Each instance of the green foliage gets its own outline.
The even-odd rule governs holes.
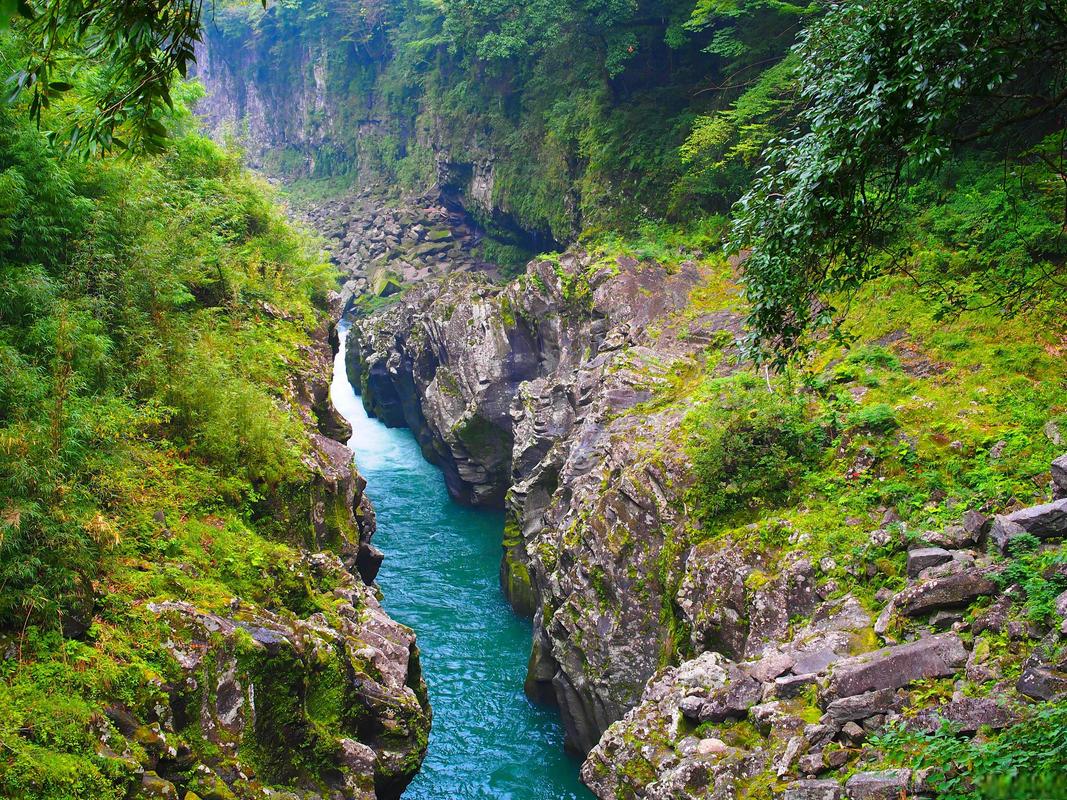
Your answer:
[[[313,248],[287,227],[258,184],[243,173],[235,156],[196,136],[184,136],[153,162],[75,162],[58,160],[43,135],[9,112],[0,112],[0,405],[0,628],[37,623],[77,627],[91,612],[105,556],[121,537],[113,514],[122,497],[114,483],[146,440],[236,483],[232,490],[238,496],[302,473],[300,423],[276,401],[285,384],[285,353],[333,281]],[[291,322],[265,320],[257,309],[265,302],[284,310]]]
[[[981,739],[960,738],[948,723],[932,735],[908,731],[904,725],[892,726],[872,740],[873,745],[883,750],[888,761],[915,769],[933,768],[928,780],[936,796],[945,800],[1033,800],[1063,797],[1064,765],[1067,761],[1067,705],[1044,704],[1034,707],[1025,721],[1009,730]]]
[[[819,431],[808,418],[806,404],[796,397],[771,390],[754,375],[741,373],[731,378],[711,380],[705,389],[706,399],[686,418],[687,446],[693,462],[696,483],[690,493],[690,502],[698,519],[707,526],[740,510],[781,503],[820,452]]]
[[[746,264],[746,292],[750,305],[751,346],[758,354],[772,348],[786,358],[805,348],[809,331],[835,321],[834,296],[851,291],[882,268],[871,256],[898,230],[901,188],[927,175],[947,160],[954,142],[983,139],[1017,154],[1022,148],[1004,132],[1051,112],[1065,96],[1055,84],[1064,67],[1060,45],[1067,37],[1067,25],[1059,12],[1042,0],[1007,0],[936,2],[932,0],[838,3],[806,29],[797,48],[799,93],[803,104],[795,129],[772,144],[765,153],[766,167],[737,207],[731,249],[753,251]]]
[[[168,110],[174,107],[170,84],[175,73],[186,77],[199,36],[203,0],[175,0],[163,3],[148,0],[68,1],[0,3],[0,29],[18,12],[20,19],[17,28],[31,43],[24,67],[9,77],[9,104],[28,92],[30,116],[40,124],[47,110],[55,105],[65,122],[58,136],[67,143],[68,152],[77,149],[93,154],[130,148],[159,153],[168,134],[165,124]],[[70,93],[77,87],[80,91],[72,98]]]
[[[1067,550],[1039,551],[1040,541],[1030,534],[1023,534],[1010,541],[1010,558],[1006,567],[996,575],[996,581],[1003,589],[1016,583],[1025,591],[1027,614],[1032,621],[1040,625],[1052,625],[1060,619],[1056,609],[1056,598],[1067,590]]]
[[[899,424],[894,411],[889,405],[882,403],[862,407],[849,415],[847,423],[849,428],[865,430],[874,433],[887,434],[898,428]]]
[[[443,180],[451,192],[470,190],[470,167],[493,155],[492,196],[493,214],[480,222],[505,244],[535,252],[574,240],[588,226],[626,229],[639,219],[695,220],[706,210],[725,212],[742,191],[775,119],[786,111],[790,69],[778,69],[761,78],[786,52],[808,8],[758,0],[716,10],[694,0],[535,0],[465,0],[448,4],[409,0],[365,8],[340,0],[295,0],[273,6],[265,15],[254,6],[233,2],[218,13],[222,23],[207,30],[212,50],[236,65],[246,63],[250,50],[279,97],[304,84],[308,41],[327,52],[315,62],[321,70],[330,114],[324,119],[316,112],[294,122],[314,133],[310,141],[329,141],[339,156],[327,166],[319,145],[310,146],[302,159],[271,153],[270,164],[288,175],[307,176],[311,162],[321,174],[357,176],[359,180],[422,190],[439,178],[427,141],[457,169]],[[721,114],[730,130],[721,152],[700,154],[703,138],[693,131]],[[710,45],[730,37],[729,53]],[[678,151],[692,134],[696,137],[683,154]]]

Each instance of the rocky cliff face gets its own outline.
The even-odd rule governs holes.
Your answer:
[[[872,526],[869,535],[847,534],[857,544],[828,550],[811,537],[805,503],[797,511],[802,524],[774,516],[712,537],[703,532],[690,503],[698,471],[685,444],[696,383],[742,377],[731,355],[739,324],[731,291],[693,262],[671,270],[650,262],[575,254],[532,262],[520,279],[503,288],[463,274],[411,289],[389,309],[356,321],[348,369],[369,410],[389,424],[412,427],[428,457],[443,468],[452,495],[467,503],[505,506],[507,517],[500,581],[516,609],[535,620],[526,690],[533,699],[560,705],[569,746],[588,755],[582,777],[601,799],[784,797],[800,800],[937,795],[941,772],[909,769],[908,755],[894,758],[868,740],[889,728],[926,736],[946,721],[965,738],[1030,724],[1032,702],[1067,698],[1067,591],[1056,598],[1054,615],[1034,612],[1034,596],[1067,588],[1057,554],[1066,535],[1063,458],[1051,465],[1053,503],[1012,509],[994,518],[957,507],[958,524],[915,531],[886,506],[838,523],[846,530]],[[870,438],[856,432],[840,440],[836,454],[850,481],[871,471],[878,459]],[[883,338],[899,349],[908,381],[943,380],[946,367],[923,356],[899,332]],[[1019,586],[1020,568],[1004,557],[1021,537],[1037,551],[1044,588]],[[914,452],[914,441],[899,433],[896,446]],[[849,396],[862,399],[869,388],[853,386]]]
[[[685,458],[667,434],[677,426],[684,410],[650,404],[654,391],[688,370],[712,342],[730,341],[738,319],[730,313],[687,315],[690,293],[702,276],[693,264],[674,272],[626,259],[597,263],[588,255],[570,255],[557,262],[535,261],[520,280],[503,289],[464,276],[416,289],[386,313],[357,323],[349,369],[370,411],[389,424],[410,426],[430,459],[442,467],[451,493],[467,503],[507,506],[508,518],[501,580],[516,609],[535,618],[535,636],[526,691],[534,698],[559,702],[571,747],[586,752],[612,722],[636,703],[644,685],[671,648],[667,585],[682,556],[664,545],[684,522],[679,512],[679,493],[686,481]]]
[[[451,209],[433,195],[412,198],[403,203],[392,202],[380,192],[365,190],[354,195],[313,204],[304,211],[307,221],[324,236],[331,258],[345,277],[342,294],[345,304],[357,299],[369,300],[393,296],[405,287],[445,273],[479,272],[491,277],[497,277],[497,268],[481,257],[480,246],[484,233],[463,211]]]
[[[401,184],[416,194],[429,190],[448,196],[455,208],[465,208],[495,239],[533,251],[553,244],[550,237],[518,225],[494,193],[495,158],[478,127],[458,132],[438,123],[414,98],[389,97],[396,87],[379,85],[395,56],[383,20],[389,11],[380,3],[332,4],[327,19],[309,8],[272,7],[265,13],[255,7],[231,6],[218,10],[196,54],[195,76],[207,91],[195,107],[207,130],[218,139],[233,137],[241,144],[251,165],[281,178],[343,178],[359,191]],[[332,207],[325,210],[332,222],[360,218],[359,210]]]
[[[333,437],[346,437],[351,431],[329,402],[330,349],[327,322],[322,323],[306,352],[303,368],[292,376],[289,395],[307,425],[306,480],[268,492],[257,510],[263,528],[293,545],[301,559],[271,567],[288,573],[289,592],[269,608],[236,597],[222,610],[205,610],[177,598],[147,605],[166,631],[166,646],[175,667],[162,681],[150,715],[116,702],[97,723],[100,756],[116,769],[131,772],[137,798],[199,797],[229,800],[262,796],[370,800],[399,797],[420,766],[428,740],[430,713],[414,632],[386,616],[373,581],[382,557],[373,547],[374,511],[348,449]]]

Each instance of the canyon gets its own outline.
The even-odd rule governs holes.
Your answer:
[[[342,99],[324,76],[338,64],[333,40],[303,40],[255,81],[239,81],[274,34],[262,30],[241,49],[209,35],[200,75],[209,93],[199,109],[216,135],[241,129],[252,164],[277,172],[279,151],[298,158],[297,183],[322,175],[324,154],[346,152],[348,189],[326,199],[297,196],[297,213],[322,234],[343,281],[347,376],[369,414],[390,428],[408,428],[423,457],[439,469],[450,497],[463,505],[503,511],[499,586],[516,614],[533,622],[523,690],[532,703],[559,709],[566,748],[584,760],[580,778],[600,800],[763,797],[818,800],[937,796],[943,776],[886,752],[948,726],[966,738],[1033,724],[1032,706],[1067,694],[1067,591],[1037,614],[1011,557],[1041,568],[1052,588],[1064,583],[1058,547],[1067,534],[1062,441],[1049,407],[1026,446],[1042,454],[1030,495],[1000,506],[973,493],[961,501],[938,489],[900,503],[877,496],[877,484],[923,462],[938,470],[947,452],[997,464],[1005,446],[968,427],[943,440],[923,411],[962,391],[978,409],[992,407],[979,383],[1008,380],[1016,368],[954,362],[935,334],[909,329],[912,295],[873,319],[845,351],[821,342],[802,388],[745,362],[740,349],[745,311],[740,289],[745,254],[729,259],[689,243],[656,254],[574,243],[578,227],[528,225],[494,189],[494,170],[511,157],[472,131],[459,147],[453,131],[405,122],[372,91]],[[404,192],[368,153],[392,135],[424,159],[420,191]],[[848,501],[788,494],[795,475],[818,472]],[[489,243],[503,237],[528,249],[557,252],[512,264],[495,264]],[[722,452],[710,467],[692,443],[726,432],[745,453]],[[720,477],[717,512],[702,508],[708,470]],[[384,49],[371,56],[369,69],[380,79],[390,58]],[[892,385],[895,408],[868,401],[884,385]],[[961,334],[993,346],[996,335],[963,325]],[[1012,550],[1019,535],[1037,551]],[[722,415],[698,416],[710,403]]]

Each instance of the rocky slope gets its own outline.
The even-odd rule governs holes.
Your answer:
[[[298,407],[309,438],[306,481],[280,487],[264,496],[259,511],[262,522],[301,553],[300,562],[275,565],[290,572],[291,596],[277,598],[270,609],[235,596],[223,610],[208,610],[176,598],[146,605],[166,631],[166,643],[174,668],[160,684],[150,711],[121,703],[110,705],[97,724],[100,757],[117,770],[128,771],[139,786],[136,797],[229,799],[259,797],[377,799],[398,797],[421,765],[428,739],[430,712],[414,632],[386,616],[373,581],[382,557],[369,542],[374,532],[374,512],[348,449],[337,440],[351,432],[329,403],[330,347],[324,322],[306,349],[303,369],[291,377],[290,400]]]
[[[430,194],[398,202],[372,190],[365,190],[357,194],[304,205],[303,216],[310,225],[324,236],[331,259],[344,274],[343,300],[346,304],[354,298],[384,298],[397,293],[404,287],[444,273],[459,272],[483,272],[490,276],[496,276],[496,267],[481,258],[479,246],[483,232],[461,211],[451,210],[437,197]]]
[[[912,517],[943,507],[958,523],[918,529],[888,504],[867,501],[865,516],[829,515],[814,498],[778,512],[768,491],[756,522],[710,534],[696,504],[704,467],[693,462],[694,409],[737,400],[706,393],[737,382],[744,387],[738,435],[749,435],[765,413],[754,399],[767,376],[749,380],[731,357],[740,322],[727,268],[686,262],[669,269],[655,263],[574,253],[531,263],[522,277],[504,288],[461,275],[410,290],[388,310],[357,321],[348,369],[369,410],[390,425],[409,425],[459,500],[508,509],[500,581],[517,610],[534,617],[535,629],[526,688],[532,698],[560,705],[570,748],[589,755],[582,776],[600,798],[688,797],[897,798],[902,791],[935,794],[940,774],[916,769],[894,749],[866,742],[899,722],[918,735],[931,735],[947,719],[965,739],[1031,723],[1034,702],[1064,698],[1067,593],[1035,611],[1035,599],[1067,589],[1060,542],[1067,534],[1063,458],[1053,464],[1053,504],[977,510],[935,493]],[[842,389],[836,401],[858,409],[838,437],[822,463],[856,497],[899,467],[966,451],[978,459],[972,441],[933,437],[934,455],[920,451],[919,438],[861,412],[885,368],[914,395],[901,407],[929,413],[920,393],[956,393],[983,368],[953,372],[897,328],[869,345],[880,354],[859,372],[839,357],[821,367]],[[1021,568],[1040,572],[1040,587],[1020,578]],[[1010,541],[1025,533],[1028,550],[1016,553]],[[825,399],[810,393],[807,414]],[[1007,441],[989,451],[999,462]],[[741,473],[725,489],[736,493]]]
[[[441,466],[452,495],[472,504],[506,505],[509,511],[501,582],[516,608],[535,619],[535,638],[527,685],[530,696],[559,702],[571,747],[586,752],[614,720],[635,704],[668,644],[661,573],[679,562],[681,554],[665,551],[665,532],[683,525],[676,503],[686,475],[685,458],[664,435],[679,424],[684,408],[646,409],[655,387],[668,382],[713,341],[732,340],[737,318],[727,311],[681,319],[701,273],[690,264],[673,274],[626,259],[595,264],[589,256],[567,256],[558,263],[533,262],[524,277],[503,290],[464,276],[411,291],[392,310],[358,323],[349,370],[369,409],[388,424],[410,426],[430,459]]]

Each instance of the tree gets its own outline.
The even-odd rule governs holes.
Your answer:
[[[750,348],[757,358],[789,359],[803,350],[813,330],[835,323],[834,297],[849,293],[875,274],[870,256],[891,239],[903,189],[935,171],[959,148],[978,144],[1004,152],[1020,152],[1037,144],[1057,123],[1054,113],[1067,98],[1067,7],[1062,0],[871,0],[836,3],[806,30],[797,46],[800,110],[795,128],[771,142],[757,180],[737,205],[729,250],[751,252],[745,264],[745,287],[750,306]]]
[[[0,24],[6,27],[14,16],[31,47],[25,66],[10,77],[9,104],[28,94],[30,115],[40,124],[42,113],[70,91],[78,79],[85,83],[77,101],[63,104],[68,123],[63,137],[71,150],[79,148],[92,153],[128,148],[158,153],[167,134],[162,118],[166,109],[173,107],[169,88],[176,73],[185,77],[199,39],[204,0],[0,0]]]

